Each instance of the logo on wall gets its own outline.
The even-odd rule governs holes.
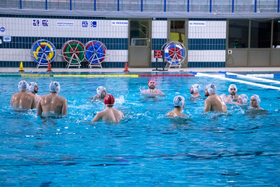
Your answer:
[[[91,27],[97,27],[97,22],[95,21],[91,21]]]
[[[48,27],[48,20],[42,20],[42,25]]]
[[[88,27],[88,21],[82,21],[82,27]]]
[[[3,27],[0,27],[0,32],[5,32],[5,27],[1,26]]]
[[[40,21],[38,20],[33,20],[33,26],[39,26],[40,25]]]

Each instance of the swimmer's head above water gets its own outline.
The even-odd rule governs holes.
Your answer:
[[[231,95],[235,95],[237,91],[237,88],[235,84],[231,84],[228,89],[228,90],[230,94]]]
[[[239,95],[239,96],[237,100],[238,103],[243,105],[247,105],[248,100],[248,96],[246,94],[243,94]]]
[[[185,105],[185,101],[184,97],[179,95],[180,96],[176,96],[173,101],[174,107],[178,107],[183,109]]]
[[[260,97],[258,95],[254,94],[255,95],[252,95],[250,99],[250,103],[251,107],[258,107],[260,102],[261,102]]]
[[[215,85],[211,83],[212,84],[208,84],[206,87],[204,93],[205,91],[205,96],[208,96],[216,93],[216,86]]]
[[[18,85],[18,91],[27,91],[28,87],[29,87],[27,82],[24,80],[23,80],[19,82]]]
[[[49,88],[51,93],[59,93],[60,91],[60,86],[59,82],[54,81],[50,83]]]
[[[104,98],[104,104],[109,107],[113,107],[115,100],[113,95],[106,95]]]
[[[200,89],[200,85],[199,84],[196,84],[192,85],[192,86],[190,90],[190,92],[191,94],[198,93]]]
[[[102,86],[99,86],[96,90],[97,94],[102,98],[104,98],[106,95],[106,88]]]
[[[156,83],[157,82],[153,79],[150,79],[148,83],[149,88],[151,89],[155,89]]]
[[[38,86],[36,82],[30,82],[29,85],[29,91],[30,91],[35,94],[38,93]]]

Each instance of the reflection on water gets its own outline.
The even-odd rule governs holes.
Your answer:
[[[60,119],[53,118],[45,120],[36,116],[36,111],[32,110],[25,112],[15,112],[9,105],[11,95],[15,92],[19,78],[6,78],[9,84],[3,84],[0,100],[2,104],[0,110],[1,117],[0,134],[1,145],[0,160],[0,183],[6,186],[10,185],[15,186],[40,186],[70,186],[74,184],[85,186],[119,184],[162,185],[179,184],[199,186],[211,185],[235,185],[239,186],[257,184],[261,186],[279,184],[279,145],[280,123],[278,93],[272,90],[264,90],[249,88],[244,85],[237,85],[239,91],[248,95],[257,94],[262,97],[261,107],[267,110],[260,112],[250,111],[243,107],[228,104],[228,113],[204,112],[204,96],[195,101],[187,99],[184,111],[188,118],[169,118],[164,114],[173,109],[173,99],[175,95],[181,95],[190,99],[189,88],[195,82],[199,82],[202,87],[213,80],[192,77],[184,78],[163,77],[158,79],[159,87],[167,97],[147,98],[141,96],[139,89],[146,86],[148,78],[135,79],[129,78],[105,78],[95,79],[77,78],[71,79],[65,78],[55,79],[61,83],[61,95],[68,100],[68,115]],[[94,125],[90,123],[96,113],[106,108],[102,101],[91,102],[88,98],[94,96],[98,85],[105,86],[108,93],[113,94],[117,100],[114,107],[123,112],[126,117],[118,124],[111,124],[104,122],[99,122]],[[41,78],[36,80],[39,84],[40,95],[48,93],[49,78]],[[215,80],[219,94],[226,93],[230,82]],[[28,78],[29,83],[35,79]],[[270,99],[265,99],[269,95]]]

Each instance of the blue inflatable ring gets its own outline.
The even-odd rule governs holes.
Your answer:
[[[106,49],[105,45],[101,42],[100,41],[92,40],[93,41],[89,41],[85,46],[85,57],[87,61],[91,64],[101,64],[105,59],[106,53]]]

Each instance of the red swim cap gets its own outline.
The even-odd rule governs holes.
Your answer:
[[[104,104],[106,105],[110,104],[108,105],[113,105],[115,101],[114,96],[112,95],[106,95],[104,99]]]
[[[151,82],[154,82],[154,85],[156,85],[156,83],[155,79],[150,79],[148,83],[148,86],[150,86]]]

